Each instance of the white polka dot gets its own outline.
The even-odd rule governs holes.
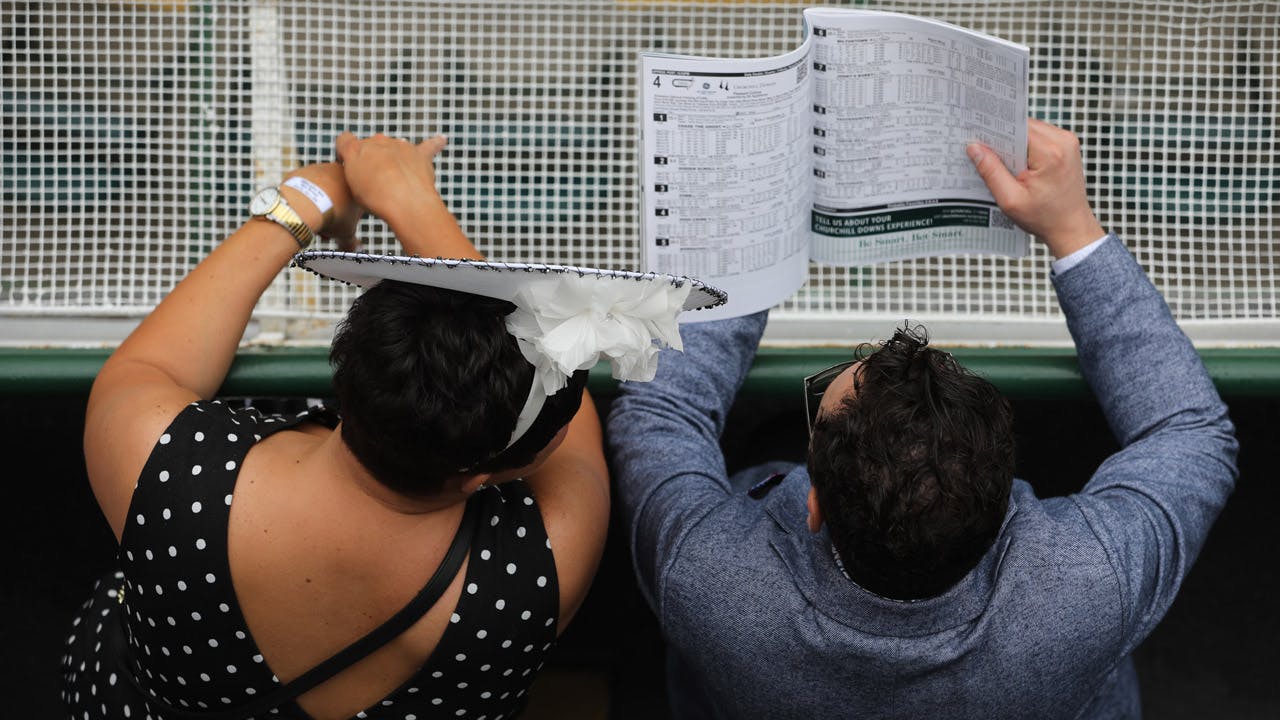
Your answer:
[[[415,714],[409,713],[411,714],[406,714],[404,720],[417,720],[417,716]]]
[[[191,614],[192,619],[195,621],[200,621],[202,618],[201,614],[197,611],[193,611]]]
[[[215,648],[218,647],[218,643],[216,639],[210,638],[208,641],[208,643],[211,648]]]
[[[476,637],[479,639],[484,639],[487,635],[487,630],[482,629],[476,632]]]
[[[250,687],[245,689],[246,694],[251,695],[257,694],[255,689]]]
[[[154,556],[151,550],[149,549],[144,553],[147,560],[153,560]]]
[[[528,620],[531,616],[531,612],[527,610],[526,610],[521,613],[521,619],[524,620]]]
[[[548,627],[550,626],[555,622],[555,618],[548,618],[544,624],[544,626]]]
[[[206,541],[202,538],[198,538],[195,542],[195,545],[197,549],[201,550],[205,549],[206,545]]]
[[[467,656],[463,653],[459,653],[455,655],[455,660],[459,662],[465,661],[466,657]]]
[[[253,662],[256,663],[262,663],[263,661],[263,656],[260,654],[255,654],[252,658]]]
[[[490,551],[487,549],[481,551],[480,556],[482,560],[486,560],[490,559],[491,555]]]
[[[202,509],[202,505],[200,501],[196,501],[192,503],[191,508],[192,513],[199,513]]]
[[[243,631],[238,630],[234,633],[237,639],[243,640],[247,637]]]
[[[500,520],[499,516],[496,515],[492,517],[490,522],[491,526],[495,526],[499,524]]]
[[[516,533],[518,537],[522,538],[526,536],[526,529],[522,526],[518,527]]]
[[[172,616],[168,616],[166,619],[168,624],[171,626],[176,626],[176,621]]]
[[[539,576],[536,581],[537,587],[545,587],[547,583],[547,580],[545,576]]]
[[[435,671],[432,673],[432,677],[437,679],[443,676],[443,673],[440,671]]]
[[[210,676],[207,674],[202,672],[200,675],[201,680],[208,682],[211,680]]]
[[[219,610],[224,613],[229,612],[229,605],[225,603],[220,603],[218,606]]]
[[[232,502],[232,494],[227,494],[224,498],[224,502],[228,507],[231,506]]]
[[[474,594],[478,591],[478,586],[474,583],[470,583],[467,587],[468,594]]]
[[[523,499],[523,502],[526,506],[530,506],[534,504],[534,501],[532,497],[527,496]]]
[[[198,442],[203,441],[204,437],[205,437],[203,432],[197,431],[194,435],[194,439]]]
[[[461,618],[459,614],[453,613],[450,618],[450,622],[455,624],[459,622]]]
[[[207,573],[205,577],[206,582],[211,584],[216,581],[216,576],[212,573]]]
[[[114,673],[110,673],[108,680],[108,684],[112,686],[116,685],[117,679],[117,675]]]
[[[504,649],[508,648],[512,645],[512,641],[510,640],[506,640],[502,643],[501,647]],[[508,673],[503,673],[508,675],[510,671],[509,670]]]
[[[529,652],[533,649],[534,645],[533,644],[529,644],[524,647],[523,652],[527,653]]]
[[[225,463],[225,468],[228,472],[234,470],[236,466],[236,462],[234,460],[230,460]]]
[[[546,548],[551,549],[551,543],[549,537],[545,542],[545,544]]]
[[[481,672],[486,672],[491,668],[491,664],[485,664],[480,667]]]
[[[202,466],[198,465],[194,465],[191,470],[191,474],[194,476],[200,475],[202,471]]]
[[[187,645],[183,645],[182,649],[184,653],[189,655],[193,654],[193,652],[191,648]]]
[[[229,665],[226,667],[228,674],[233,674],[237,672],[237,668],[233,665]]]
[[[160,437],[159,442],[162,445],[166,445],[170,442],[171,438],[170,434],[166,433]]]
[[[487,699],[491,696],[491,692],[487,691],[486,691],[480,694],[481,699]]]
[[[506,572],[511,575],[515,574],[517,570],[517,566],[513,563],[509,563],[506,567]]]
[[[126,556],[128,560],[133,561],[134,557],[131,551],[126,551]]]
[[[171,545],[168,549],[168,553],[170,557],[176,557],[177,553],[176,547]]]
[[[145,519],[143,515],[139,513],[136,517],[136,521],[138,525],[145,525]]]
[[[431,702],[432,702],[433,705],[438,705],[442,704],[443,700],[440,698],[433,698]]]
[[[234,433],[229,433],[227,436],[227,440],[230,442],[237,442],[238,438],[236,434]]]
[[[501,610],[505,608],[505,599],[498,599],[495,603],[495,609]]]
[[[185,581],[179,580],[176,584],[179,590],[185,591],[187,589],[187,585]]]
[[[463,682],[459,682],[456,687],[459,689],[464,689],[469,685],[465,681]]]
[[[159,473],[159,480],[163,483],[168,481],[170,474],[167,470],[164,470]]]
[[[465,709],[460,709],[455,712],[456,716],[460,717],[466,714],[467,710]]]

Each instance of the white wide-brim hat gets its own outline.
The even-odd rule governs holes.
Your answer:
[[[727,300],[727,292],[692,278],[652,272],[639,272],[560,265],[378,255],[356,252],[318,251],[301,252],[293,259],[294,265],[323,277],[362,287],[369,287],[385,279],[414,283],[485,296],[514,302],[521,289],[547,276],[569,274],[611,281],[630,281],[638,283],[664,283],[678,289],[687,284],[691,289],[681,310],[699,310],[722,306]]]
[[[676,317],[683,311],[717,307],[727,302],[727,293],[694,279],[653,272],[638,272],[556,265],[376,255],[338,251],[307,251],[294,257],[294,265],[323,277],[364,287],[391,280],[430,286],[510,301],[517,308],[506,317],[506,326],[535,372],[528,400],[521,411],[508,446],[522,436],[535,419],[546,399],[564,387],[572,373],[593,367],[600,359],[609,359],[615,379],[647,382],[655,377],[660,349],[683,349]]]

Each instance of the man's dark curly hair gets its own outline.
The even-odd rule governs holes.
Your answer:
[[[893,599],[920,599],[942,594],[972,569],[994,541],[1007,510],[1014,469],[1015,445],[1010,404],[991,383],[960,366],[949,354],[928,347],[923,328],[903,327],[877,349],[869,345],[859,348],[853,392],[844,398],[839,410],[823,415],[814,423],[808,458],[809,471],[833,544],[851,578],[870,591]]]
[[[461,472],[492,472],[527,466],[577,412],[588,372],[579,370],[562,390],[548,399],[528,432],[504,451],[533,381],[533,370],[506,329],[504,317],[516,307],[507,301],[408,283],[384,281],[360,294],[337,330],[329,358],[334,368],[333,383],[342,415],[342,439],[370,473],[388,488],[409,496],[424,496],[440,491],[443,479]]]

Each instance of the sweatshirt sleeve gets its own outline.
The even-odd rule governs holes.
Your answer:
[[[1108,553],[1123,595],[1125,626],[1124,651],[1130,651],[1149,634],[1167,611],[1235,484],[1237,443],[1225,407],[1192,344],[1176,324],[1164,300],[1117,237],[1111,236],[1082,262],[1052,279],[1078,352],[1080,367],[1122,449],[1106,460],[1081,492],[1071,497]]]
[[[607,438],[621,515],[627,529],[640,586],[651,606],[658,614],[665,572],[676,559],[679,547],[691,528],[727,496],[730,488],[719,442],[727,415],[753,361],[768,315],[763,312],[741,318],[681,325],[684,351],[663,350],[656,378],[649,383],[623,383],[607,418]]]

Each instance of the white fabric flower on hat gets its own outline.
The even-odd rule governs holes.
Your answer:
[[[531,284],[520,290],[513,300],[518,309],[507,316],[507,329],[515,337],[524,356],[535,367],[535,386],[539,384],[547,397],[566,386],[568,377],[578,370],[592,368],[602,357],[610,360],[613,378],[621,380],[649,381],[655,377],[659,350],[666,347],[683,350],[676,319],[691,289],[689,282],[677,287],[665,282],[635,282],[588,275],[564,274]]]

